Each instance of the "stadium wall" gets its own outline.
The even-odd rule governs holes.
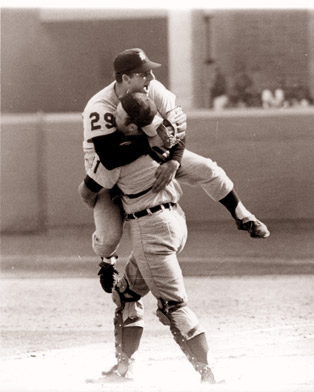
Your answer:
[[[314,130],[314,109],[293,110],[240,110],[218,113],[207,111],[194,111],[189,113],[187,148],[193,151],[210,157],[223,167],[232,179],[245,205],[261,219],[283,220],[314,219],[314,209],[312,197],[314,190],[314,177],[311,172],[314,165]],[[77,188],[84,175],[82,144],[82,128],[80,113],[60,114],[46,114],[38,113],[33,115],[3,115],[1,129],[1,229],[2,233],[43,231],[53,227],[93,225],[92,212],[79,199]],[[184,185],[182,204],[188,220],[228,220],[230,216],[222,206],[211,201],[202,190]]]

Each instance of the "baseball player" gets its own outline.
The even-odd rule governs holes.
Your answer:
[[[142,128],[148,135],[154,135],[155,130],[166,118],[176,125],[178,131],[186,131],[186,116],[182,109],[176,105],[176,97],[159,82],[155,78],[152,70],[159,67],[159,63],[152,62],[140,48],[133,48],[121,52],[114,60],[115,81],[100,91],[89,100],[83,112],[85,167],[87,172],[92,166],[103,166],[109,175],[111,170],[128,164],[144,154],[148,154],[151,149],[144,135],[134,137],[134,141],[122,142],[116,128],[115,112],[122,96],[129,92],[137,91],[145,93],[154,101],[158,112],[154,119],[153,124]],[[173,147],[167,161],[160,165],[154,174],[156,178],[152,188],[152,192],[158,192],[168,184],[175,176],[180,182],[194,186],[200,186],[210,198],[221,203],[229,210],[239,229],[248,231],[253,238],[265,238],[269,236],[268,228],[245,208],[234,189],[233,183],[222,168],[210,159],[201,156],[185,149],[184,138],[182,142]],[[117,257],[116,252],[123,232],[123,213],[119,205],[112,202],[109,190],[105,189],[86,187],[95,193],[99,192],[97,196],[97,202],[93,209],[96,229],[92,237],[92,243],[94,252],[109,263],[114,262]]]
[[[151,291],[157,301],[157,316],[162,323],[168,326],[175,340],[200,376],[202,382],[213,384],[217,382],[208,361],[208,347],[204,329],[200,324],[197,317],[187,304],[187,296],[180,266],[177,257],[184,247],[187,237],[187,228],[184,214],[178,203],[183,192],[177,180],[173,179],[158,192],[152,192],[152,187],[155,181],[155,173],[161,165],[154,157],[146,153],[128,165],[121,166],[105,173],[103,177],[98,173],[99,165],[94,165],[88,172],[88,184],[97,184],[95,180],[100,181],[98,185],[110,190],[116,183],[122,192],[122,202],[125,213],[125,218],[129,223],[133,250],[126,265],[123,277],[118,280],[114,266],[104,262],[100,271],[102,286],[106,292],[112,292],[112,298],[116,305],[114,324],[115,343],[117,363],[110,371],[126,378],[133,378],[135,355],[139,347],[144,325],[143,318],[144,307],[141,298]],[[122,97],[116,111],[116,125],[121,133],[126,136],[134,135],[142,132],[138,125],[152,120],[157,112],[155,104],[145,93],[129,93]]]

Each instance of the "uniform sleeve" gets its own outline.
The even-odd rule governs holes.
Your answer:
[[[82,115],[83,119],[84,139],[87,142],[91,142],[93,138],[95,138],[99,136],[108,135],[115,132],[116,130],[115,118],[112,109],[104,105],[98,104],[88,104],[84,110]]]
[[[163,84],[156,80],[155,80],[150,83],[149,87],[149,91],[148,93],[150,97],[155,103],[158,111],[160,115],[164,118],[166,118],[169,111],[173,109],[177,106],[176,101],[176,95],[167,89]],[[170,155],[169,159],[177,160],[181,165],[181,161],[185,147],[185,137],[181,143],[173,147],[170,151]],[[156,127],[162,122],[159,117],[155,116],[154,122],[153,122]]]
[[[95,150],[98,156],[100,161],[104,166],[107,170],[112,170],[118,167],[126,165],[132,162],[138,158],[143,155],[148,154],[150,148],[146,136],[136,136],[136,138],[130,140],[123,137],[123,135],[118,130],[113,133],[108,135],[102,136],[97,137],[92,139],[95,147]]]
[[[170,151],[170,155],[169,159],[178,161],[181,166],[181,162],[183,154],[184,153],[186,140],[184,136],[184,140],[183,138],[180,143],[176,144]]]
[[[167,112],[173,109],[177,106],[176,103],[176,95],[174,94],[166,88],[163,84],[156,80],[154,80],[150,83],[148,93],[149,96],[155,103],[158,111],[163,118],[166,118],[167,114]]]
[[[88,171],[84,181],[89,190],[95,193],[99,192],[101,188],[112,189],[118,181],[120,176],[121,168],[117,168],[109,171],[97,160],[95,160],[93,165]]]

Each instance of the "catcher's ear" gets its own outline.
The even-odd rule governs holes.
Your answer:
[[[128,126],[129,131],[132,132],[132,133],[137,131],[138,130],[138,126],[136,124],[132,123],[131,122]]]
[[[140,135],[143,133],[139,129],[137,125],[133,123],[129,123],[125,128],[127,128],[122,132],[126,135]]]

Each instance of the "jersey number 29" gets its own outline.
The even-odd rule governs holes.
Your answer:
[[[92,112],[89,117],[91,120],[91,131],[101,129],[101,125],[98,124],[100,120],[100,116],[99,113],[95,112]],[[104,115],[104,119],[106,128],[110,129],[116,126],[115,121],[115,119],[112,113],[105,113]]]

